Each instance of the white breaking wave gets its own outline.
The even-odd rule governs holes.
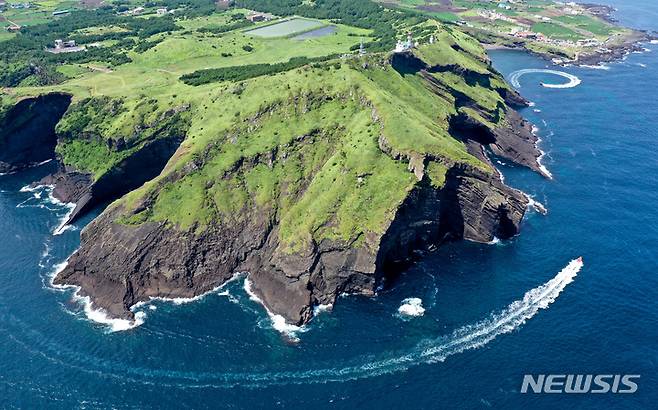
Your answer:
[[[288,323],[283,316],[277,314],[271,311],[255,293],[252,288],[252,285],[247,276],[244,282],[244,289],[250,298],[252,300],[262,305],[265,309],[271,321],[272,327],[276,330],[285,335],[295,342],[299,341],[297,334],[301,332],[304,332],[308,329],[303,326],[299,326]]]
[[[74,227],[71,225],[67,225],[68,220],[74,211],[76,207],[76,203],[65,203],[61,201],[54,197],[51,189],[49,192],[49,201],[54,204],[67,208],[68,210],[65,215],[60,218],[60,222],[56,229],[53,231],[53,235],[59,235],[68,230]]]
[[[332,304],[320,304],[313,307],[313,315],[316,316],[322,313],[330,311],[334,308]]]
[[[19,190],[19,192],[26,193],[32,193],[32,197],[20,203],[16,206],[17,208],[34,207],[44,208],[53,211],[58,211],[61,209],[54,209],[45,205],[43,202],[56,206],[58,208],[66,209],[67,210],[66,214],[60,217],[60,221],[58,225],[53,231],[53,235],[59,235],[66,231],[75,228],[71,225],[67,225],[67,223],[76,206],[74,203],[64,203],[53,196],[54,185],[36,185],[34,186],[26,185]],[[35,205],[29,203],[34,200],[41,202]],[[47,191],[47,199],[43,200],[43,193]]]
[[[78,296],[76,291],[75,298],[83,304],[86,317],[90,320],[100,324],[107,325],[111,332],[124,331],[137,327],[143,324],[146,317],[146,313],[141,311],[134,314],[134,320],[112,318],[108,316],[105,310],[101,309],[93,309],[93,303],[89,296]]]
[[[546,153],[542,150],[538,148],[538,149],[540,153],[539,157],[537,159],[537,163],[540,170],[547,178],[552,180],[554,178],[553,177],[552,173],[548,170],[546,166],[542,164],[542,161]],[[538,136],[539,128],[533,125],[532,130],[533,135]],[[542,141],[542,139],[538,137],[536,143],[537,148]]]
[[[72,214],[75,207],[75,206],[69,208],[69,210],[65,215],[60,218],[60,223],[55,229],[53,232],[53,235],[60,235],[65,232],[69,230],[73,230],[74,226],[67,224],[67,222]]]
[[[19,192],[33,192],[44,189],[52,189],[55,187],[52,185],[37,185],[33,186],[27,185],[20,188]]]
[[[152,302],[157,301],[171,303],[175,305],[181,305],[196,302],[202,300],[207,296],[216,293],[216,295],[232,297],[228,290],[218,292],[231,282],[240,277],[243,273],[239,272],[234,274],[231,278],[222,284],[208,291],[196,296],[187,298],[181,297],[170,298],[166,297],[155,297],[151,296],[148,300],[139,302],[130,307],[131,311],[138,313],[141,313],[137,310],[146,307],[151,310],[157,310],[156,306],[151,304]]]
[[[66,268],[68,264],[68,260],[55,265],[50,278],[50,286],[54,289],[64,291],[71,288],[75,289],[73,296],[73,300],[81,304],[86,317],[89,320],[106,326],[110,332],[125,331],[139,326],[143,324],[146,318],[146,312],[136,312],[134,316],[134,320],[113,318],[109,317],[104,309],[99,308],[93,309],[93,303],[89,297],[79,295],[80,287],[73,285],[62,285],[54,284],[53,280],[59,272]]]
[[[563,84],[559,84],[541,83],[542,86],[548,88],[572,88],[577,86],[581,84],[581,80],[577,76],[561,71],[545,69],[524,69],[513,72],[510,76],[509,79],[512,85],[517,88],[521,88],[519,78],[527,74],[540,73],[551,74],[563,77],[569,81]]]
[[[172,369],[147,369],[139,367],[124,367],[118,372],[116,368],[103,365],[101,369],[82,366],[76,368],[83,371],[96,373],[101,370],[105,375],[125,381],[127,377],[136,382],[183,388],[233,387],[237,385],[261,387],[275,385],[321,383],[359,379],[404,371],[416,365],[441,362],[450,356],[469,350],[480,348],[501,335],[513,332],[535,316],[540,311],[548,308],[574,279],[583,266],[582,258],[573,260],[554,277],[545,283],[526,292],[522,298],[513,302],[500,311],[492,313],[487,317],[472,324],[460,327],[448,335],[423,339],[408,351],[395,351],[383,352],[376,356],[370,354],[349,359],[342,365],[312,369],[220,372],[182,372]],[[333,362],[339,362],[341,358],[335,358]],[[61,352],[63,348],[59,347],[57,352]]]
[[[545,165],[542,164],[542,160],[546,154],[545,153],[544,151],[540,150],[540,155],[537,159],[537,163],[539,166],[539,168],[548,178],[552,180],[553,176],[551,172],[547,169]]]
[[[597,65],[581,65],[578,67],[592,69],[609,71],[612,68],[609,66],[604,64],[601,64]]]
[[[181,305],[195,302],[199,301],[203,299],[207,296],[213,293],[217,292],[230,282],[234,280],[240,275],[236,274],[230,279],[226,282],[206,292],[196,296],[187,298],[181,297],[170,298],[164,297],[150,297],[150,300],[146,302],[141,302],[132,306],[135,308],[142,306],[149,303],[151,301],[156,301],[169,302],[175,305]]]
[[[489,245],[496,245],[501,243],[501,241],[499,237],[494,236],[492,240],[486,243]]]
[[[402,301],[402,303],[398,309],[398,313],[401,315],[415,317],[423,316],[425,312],[425,308],[422,305],[422,300],[419,298],[412,297],[414,298],[407,298]]]
[[[528,208],[532,208],[543,215],[546,215],[548,212],[547,208],[542,204],[530,196],[526,194],[526,197],[528,201]]]

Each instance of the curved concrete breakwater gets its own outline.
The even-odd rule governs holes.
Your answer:
[[[509,77],[509,81],[516,89],[521,87],[519,80],[521,77],[527,74],[542,73],[556,75],[564,78],[568,80],[568,82],[563,84],[557,84],[541,83],[542,86],[548,88],[572,88],[578,86],[581,82],[580,78],[574,75],[564,72],[555,70],[545,69],[524,69],[513,72]]]

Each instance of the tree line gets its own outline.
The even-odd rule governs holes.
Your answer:
[[[227,81],[241,81],[260,76],[276,74],[298,68],[313,63],[321,62],[336,58],[337,55],[326,56],[313,58],[303,57],[294,57],[286,62],[271,64],[259,64],[235,66],[200,70],[181,76],[180,80],[186,84],[196,86],[214,82]]]

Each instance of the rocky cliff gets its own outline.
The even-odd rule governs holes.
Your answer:
[[[66,223],[72,223],[99,204],[114,200],[147,182],[159,174],[185,137],[186,123],[183,117],[187,107],[176,107],[160,113],[152,123],[139,122],[131,125],[129,136],[113,134],[109,138],[96,128],[120,113],[121,101],[102,98],[85,100],[71,103],[71,95],[53,93],[24,99],[6,111],[2,118],[3,127],[0,133],[0,172],[13,172],[51,159],[58,163],[57,171],[32,185],[54,185],[53,196],[63,202],[77,204]],[[91,113],[90,106],[102,114]]]
[[[0,173],[14,172],[40,163],[53,158],[57,141],[55,127],[68,107],[71,101],[71,96],[65,94],[54,93],[32,98],[25,98],[9,109],[0,117]]]
[[[57,159],[59,166],[58,171],[35,183],[37,185],[54,185],[53,196],[64,203],[72,203],[76,205],[65,224],[72,224],[89,211],[102,203],[114,200],[150,181],[158,175],[184,139],[184,135],[176,133],[172,134],[166,133],[150,141],[112,166],[106,173],[95,180],[90,172],[81,171],[74,167],[65,165],[61,158]]]
[[[344,293],[372,295],[386,277],[416,259],[422,251],[431,250],[448,240],[467,239],[486,243],[495,237],[508,238],[516,234],[527,206],[524,194],[503,185],[497,177],[467,166],[456,166],[448,171],[444,188],[435,189],[426,177],[417,183],[399,208],[385,233],[358,245],[328,240],[310,243],[308,247],[292,254],[282,251],[276,222],[253,213],[236,223],[217,223],[200,234],[193,231],[181,231],[161,223],[150,222],[134,226],[115,223],[122,210],[118,208],[111,209],[92,222],[82,233],[82,248],[70,258],[67,268],[56,277],[55,283],[80,285],[83,294],[91,296],[97,306],[118,317],[132,317],[130,306],[153,297],[191,297],[204,293],[228,280],[236,272],[249,272],[253,288],[271,310],[282,315],[291,323],[302,324],[311,319],[313,305],[334,303],[338,295]]]
[[[245,103],[271,80],[261,79],[243,83],[237,98],[233,88],[224,98],[242,100],[241,110],[225,129],[217,129],[213,140],[199,148],[187,139],[175,156],[178,160],[154,180],[114,204],[82,231],[82,245],[55,279],[55,283],[74,285],[112,316],[131,318],[130,306],[153,297],[194,297],[222,284],[238,272],[248,272],[253,289],[269,309],[297,325],[310,321],[314,305],[333,304],[342,293],[372,295],[390,276],[446,241],[463,239],[484,242],[517,234],[528,203],[524,194],[504,185],[487,157],[486,146],[499,155],[537,170],[535,143],[528,124],[511,107],[523,104],[523,99],[506,85],[485,59],[469,54],[468,68],[458,65],[441,66],[432,62],[431,49],[398,57],[399,61],[376,57],[335,68],[319,67],[278,77],[269,99],[256,105],[250,113]],[[300,75],[308,77],[310,72],[317,80],[295,90]],[[453,47],[448,52],[466,53]]]

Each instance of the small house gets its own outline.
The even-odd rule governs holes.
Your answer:
[[[65,53],[69,53],[83,51],[87,48],[84,46],[78,46],[74,40],[65,41],[61,39],[54,40],[54,48],[46,48],[46,52],[47,51],[54,54]]]
[[[246,19],[250,21],[255,23],[258,22],[268,21],[272,19],[274,17],[270,14],[264,13],[252,12],[246,16]]]

